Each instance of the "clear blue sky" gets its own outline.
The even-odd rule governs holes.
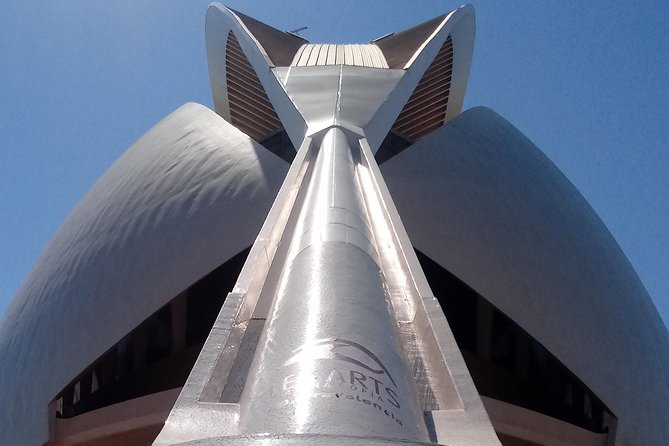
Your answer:
[[[204,16],[208,2],[199,0],[154,2],[140,0],[31,2],[4,0],[0,5],[0,184],[2,217],[0,221],[0,311],[1,315],[42,250],[80,198],[133,141],[181,104],[190,100],[212,107],[205,55]],[[465,107],[485,105],[500,113],[539,146],[580,190],[609,228],[636,269],[665,321],[669,323],[669,178],[669,38],[669,3],[662,1],[637,3],[598,1],[489,1],[474,3],[477,15],[476,47]],[[452,1],[275,1],[231,1],[226,4],[285,31],[309,25],[303,35],[313,42],[362,43],[391,31],[398,31],[459,6]]]

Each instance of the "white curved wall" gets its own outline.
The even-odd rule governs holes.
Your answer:
[[[205,23],[208,66],[215,109],[221,116],[230,121],[230,109],[226,69],[226,45],[229,31],[233,32],[242,50],[255,72],[263,88],[295,147],[299,147],[305,135],[316,133],[331,125],[330,121],[318,115],[326,114],[331,117],[335,106],[324,106],[322,101],[336,101],[339,85],[339,73],[332,67],[274,67],[262,46],[240,19],[233,11],[218,3],[211,3],[208,9]],[[450,34],[453,41],[454,61],[451,75],[449,101],[445,116],[447,122],[461,111],[473,54],[475,30],[475,14],[472,6],[466,4],[449,13],[428,38],[420,45],[403,70],[389,70],[384,73],[384,69],[355,70],[348,66],[344,88],[353,90],[362,81],[360,92],[373,97],[377,102],[369,105],[366,96],[358,102],[367,105],[362,122],[356,122],[353,128],[355,132],[361,131],[356,127],[364,127],[365,136],[374,152],[378,149],[397,117]],[[364,83],[364,77],[377,78],[377,86]],[[300,83],[295,77],[308,77],[307,82]],[[287,85],[290,72],[293,86]],[[314,82],[313,77],[322,77],[321,82]],[[315,118],[313,110],[319,110]],[[364,73],[356,76],[351,73]]]
[[[655,446],[669,443],[669,335],[654,306],[628,261],[609,232],[585,200],[561,172],[521,133],[497,114],[484,107],[467,111],[382,165],[381,170],[414,246],[460,278],[531,334],[555,355],[608,405],[619,420],[616,445]]]
[[[6,313],[0,329],[0,414],[0,437],[4,445],[42,445],[48,438],[47,404],[77,375],[128,332],[181,291],[243,249],[252,244],[288,169],[288,165],[205,107],[195,104],[186,104],[168,116],[135,143],[100,179],[78,205],[58,231],[39,259]]]

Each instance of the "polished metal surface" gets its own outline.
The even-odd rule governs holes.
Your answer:
[[[330,435],[308,434],[297,435],[283,434],[279,436],[268,434],[259,434],[257,435],[248,435],[241,437],[198,440],[190,442],[184,444],[184,446],[255,446],[259,445],[266,446],[340,446],[344,445],[351,446],[386,446],[395,445],[418,446],[427,446],[435,444],[431,442],[418,442],[377,437],[346,435]]]
[[[293,143],[300,147],[278,196],[253,247],[233,292],[229,295],[189,379],[155,444],[159,446],[199,441],[203,444],[284,444],[317,444],[383,442],[435,442],[457,446],[499,446],[497,438],[441,309],[432,294],[374,159],[374,153],[449,35],[458,36],[458,61],[469,66],[472,34],[472,9],[463,6],[438,23],[420,46],[409,69],[371,68],[369,58],[351,53],[353,66],[337,62],[338,51],[354,47],[326,45],[304,47],[298,58],[304,66],[271,67],[258,41],[241,26],[237,14],[218,5],[211,5],[207,17],[208,40],[221,38],[233,32]],[[209,51],[212,85],[225,85],[226,68],[218,51]],[[224,113],[229,104],[214,90],[216,109]],[[466,78],[452,81],[463,95]],[[448,113],[459,112],[457,101]]]
[[[308,125],[307,134],[314,134],[335,125],[344,127],[361,135],[367,126],[376,119],[381,105],[394,95],[398,84],[405,74],[403,70],[392,70],[339,65],[337,66],[325,66],[278,68],[273,70],[291,100],[304,118]],[[391,122],[388,122],[385,131],[389,130]]]
[[[398,330],[377,261],[366,212],[355,174],[355,162],[344,132],[335,128],[327,132],[319,149],[306,200],[302,208],[276,298],[250,372],[251,378],[241,398],[240,429],[241,434],[272,433],[310,433],[381,437],[427,442],[428,437],[415,390],[402,354]]]
[[[499,444],[444,317],[425,280],[367,142],[342,128],[334,127],[303,142],[276,201],[256,241],[233,292],[228,297],[191,376],[154,445],[182,444],[197,440],[204,444],[265,444],[269,441],[290,444],[366,444],[370,442],[438,442],[442,444],[477,446]]]

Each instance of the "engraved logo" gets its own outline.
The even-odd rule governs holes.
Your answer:
[[[347,362],[358,366],[373,374],[380,375],[384,374],[388,376],[393,385],[398,387],[388,370],[379,358],[367,348],[356,342],[340,338],[324,338],[316,340],[312,343],[306,344],[293,351],[293,356],[284,363],[284,366],[300,362],[304,360],[321,359],[335,359]]]
[[[396,410],[401,409],[401,399],[397,384],[384,364],[372,351],[357,342],[337,337],[319,339],[306,343],[292,352],[292,356],[283,363],[283,367],[318,360],[334,359],[349,365],[340,364],[337,366],[329,365],[325,368],[309,369],[310,376],[306,379],[298,373],[291,373],[284,377],[282,386],[285,404],[294,404],[293,391],[297,389],[310,389],[314,398],[333,398],[367,407],[371,410],[392,420],[399,425],[404,426]]]

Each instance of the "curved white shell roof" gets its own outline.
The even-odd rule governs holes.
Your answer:
[[[288,169],[287,164],[237,130],[213,112],[198,104],[186,104],[168,116],[135,143],[100,179],[63,224],[39,259],[6,313],[0,331],[0,400],[4,402],[0,419],[0,436],[3,444],[20,445],[43,444],[48,438],[47,404],[79,373],[127,333],[181,291],[237,253],[252,244]]]
[[[618,417],[617,444],[652,445],[664,444],[669,437],[669,336],[653,304],[624,254],[599,218],[567,178],[521,133],[497,114],[484,107],[467,111],[382,165],[381,170],[414,246],[468,284],[537,339],[588,386]]]

